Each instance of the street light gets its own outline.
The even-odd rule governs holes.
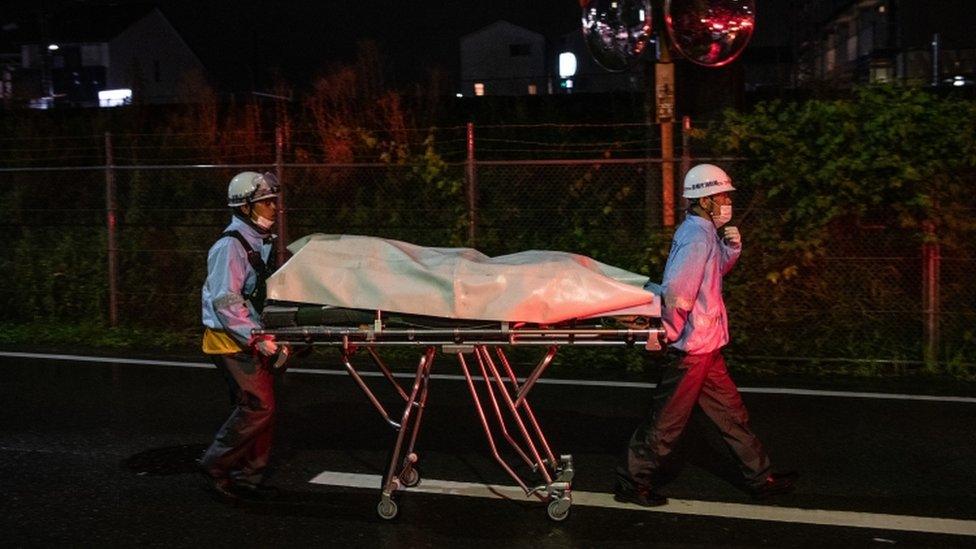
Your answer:
[[[577,57],[571,52],[561,52],[558,57],[558,69],[560,80],[560,86],[565,89],[570,93],[573,87],[573,82],[572,77],[577,73]]]

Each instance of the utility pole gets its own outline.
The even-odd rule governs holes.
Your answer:
[[[655,112],[656,122],[660,125],[661,145],[662,203],[662,224],[666,229],[675,226],[675,203],[673,121],[675,106],[675,89],[674,64],[671,59],[670,48],[665,32],[659,32],[657,40],[658,50],[658,59],[655,65]]]

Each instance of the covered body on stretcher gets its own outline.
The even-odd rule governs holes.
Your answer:
[[[606,265],[584,256],[555,251],[529,251],[491,258],[471,248],[428,248],[394,240],[362,236],[310,235],[288,246],[294,256],[266,282],[270,305],[264,309],[265,333],[292,344],[341,346],[345,368],[398,435],[377,510],[384,519],[397,515],[394,493],[419,481],[414,447],[427,395],[427,381],[437,349],[457,356],[494,457],[527,493],[549,502],[548,515],[557,521],[567,517],[571,502],[572,458],[553,454],[527,399],[529,391],[551,362],[560,345],[632,345],[660,350],[660,297],[643,289],[647,277]],[[349,357],[363,346],[406,403],[399,419],[391,416],[365,383]],[[412,387],[399,386],[375,348],[393,345],[410,345],[424,348]],[[517,378],[501,347],[513,345],[542,345],[549,349],[525,380]],[[543,484],[530,488],[501,457],[495,442],[497,430],[519,456],[542,476]],[[468,364],[471,355],[478,370],[472,377]],[[516,434],[507,432],[514,423]]]

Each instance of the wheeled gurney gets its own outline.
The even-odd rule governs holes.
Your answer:
[[[396,493],[420,483],[416,443],[427,401],[430,376],[437,353],[454,356],[462,373],[494,459],[528,496],[546,502],[549,518],[563,521],[569,514],[574,471],[571,455],[554,453],[527,398],[562,346],[633,346],[654,351],[661,349],[660,304],[655,295],[633,286],[641,281],[618,282],[625,271],[614,270],[617,280],[602,273],[609,268],[581,256],[551,252],[531,252],[531,259],[504,257],[501,265],[473,250],[424,248],[389,240],[345,236],[304,239],[291,247],[296,255],[268,281],[269,297],[275,301],[264,310],[265,329],[254,332],[296,346],[333,346],[339,349],[343,366],[382,417],[397,433],[383,480],[377,514],[387,520],[397,516]],[[351,358],[359,351],[364,351],[396,391],[404,409],[392,414],[377,397]],[[381,355],[388,347],[416,347],[420,355],[411,385],[400,385]],[[504,348],[519,346],[542,347],[545,352],[524,379],[517,377]],[[535,482],[525,481],[503,455],[503,443],[539,477]],[[508,304],[463,303],[472,291],[457,291],[467,287]],[[615,307],[579,305],[608,295]],[[588,274],[565,285],[560,277],[577,277],[580,261]],[[377,291],[376,278],[394,286]],[[544,287],[535,282],[521,288],[524,279],[535,277]],[[633,294],[629,299],[615,299],[618,292]],[[568,261],[572,264],[562,271],[554,266]],[[471,318],[475,310],[489,318]],[[552,302],[569,305],[552,309]],[[602,284],[618,290],[607,292]]]

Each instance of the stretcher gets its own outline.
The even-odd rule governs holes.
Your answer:
[[[453,356],[465,381],[493,458],[527,495],[546,503],[548,517],[559,522],[568,516],[572,502],[573,461],[570,454],[557,454],[551,446],[528,399],[531,392],[563,346],[631,346],[647,352],[661,350],[660,300],[648,291],[633,294],[641,301],[610,310],[573,316],[546,308],[541,317],[536,308],[523,305],[541,292],[538,287],[528,289],[526,298],[514,298],[506,293],[512,304],[500,312],[492,308],[485,319],[421,313],[439,310],[426,299],[404,299],[403,293],[419,291],[409,283],[419,277],[428,285],[431,273],[450,263],[451,283],[437,287],[461,288],[475,280],[480,291],[485,291],[484,277],[456,264],[474,259],[476,263],[486,261],[464,249],[439,250],[431,256],[423,255],[431,249],[411,250],[410,277],[396,277],[390,295],[375,297],[373,303],[386,300],[397,304],[397,310],[350,307],[349,302],[361,303],[364,296],[336,297],[334,277],[348,279],[348,273],[329,272],[323,279],[309,285],[308,273],[320,273],[321,254],[306,254],[307,263],[291,264],[307,249],[298,245],[299,252],[283,267],[287,274],[268,280],[269,296],[275,298],[263,312],[264,329],[254,331],[257,336],[272,335],[279,341],[296,347],[329,346],[339,349],[343,367],[396,435],[383,478],[377,512],[382,519],[392,519],[398,515],[397,498],[402,491],[420,483],[417,441],[429,395],[429,379],[437,355]],[[392,410],[383,404],[352,359],[356,353],[365,353],[394,390],[403,409]],[[382,355],[391,347],[415,348],[420,356],[410,384],[399,383]],[[542,355],[524,378],[517,376],[505,349],[522,346],[539,347]],[[390,264],[388,240],[379,244],[382,253],[371,255],[358,240],[352,248],[371,257],[384,256],[383,266]],[[521,270],[510,265],[504,268],[506,290],[518,285],[509,280]],[[511,461],[524,463],[536,478],[526,481]],[[370,262],[359,257],[347,263],[357,272]],[[339,252],[330,250],[331,267],[344,261]],[[378,278],[403,269],[382,266]],[[548,276],[560,276],[550,262],[544,261]],[[573,312],[581,309],[572,301],[556,296],[554,300],[569,303]],[[422,275],[414,272],[418,262],[427,264]],[[295,278],[295,270],[303,270],[304,282]],[[458,280],[458,271],[468,272],[463,282]],[[320,285],[330,286],[324,299]],[[583,293],[576,291],[576,299],[584,302]],[[420,286],[421,293],[432,291],[429,286]],[[393,242],[399,254],[403,243]],[[586,286],[586,282],[573,281],[576,286]],[[579,263],[578,255],[568,260]],[[492,280],[499,278],[492,270]]]

